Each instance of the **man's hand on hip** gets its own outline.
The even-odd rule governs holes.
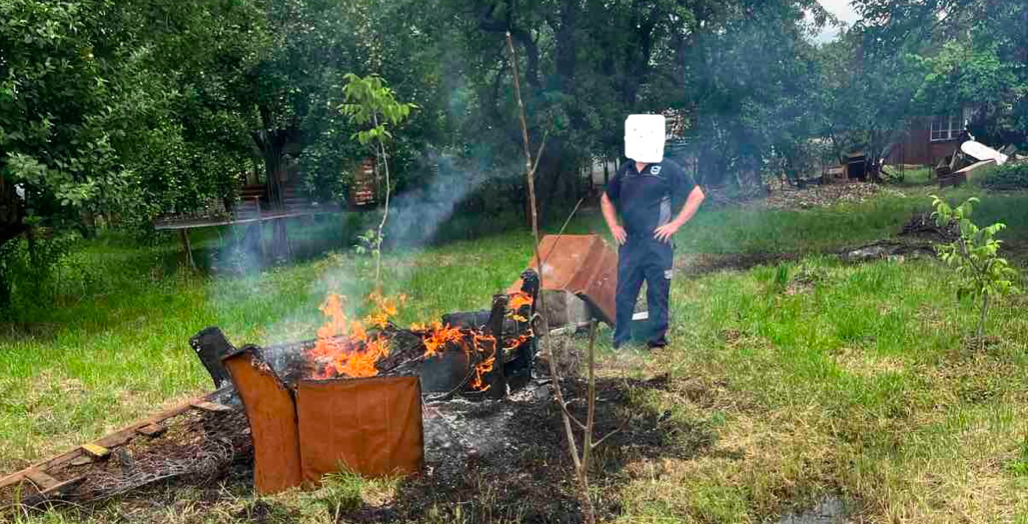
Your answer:
[[[622,226],[618,225],[612,225],[614,226],[609,226],[609,228],[616,241],[619,245],[624,245],[627,239],[627,235],[626,231]]]
[[[681,226],[677,222],[673,221],[665,225],[657,227],[654,231],[654,238],[663,243],[668,243]]]

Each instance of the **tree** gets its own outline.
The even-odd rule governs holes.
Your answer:
[[[864,45],[861,32],[849,31],[838,40],[819,49],[820,85],[816,101],[819,107],[818,134],[828,142],[837,161],[844,164],[846,154],[863,150],[869,162],[869,170],[873,177],[878,177],[889,147],[900,138],[906,127],[906,120],[912,113],[913,101],[920,78],[920,71],[915,62],[903,55],[874,52]]]
[[[80,211],[100,206],[105,197],[114,198],[113,191],[104,191],[105,186],[125,184],[129,174],[118,164],[112,145],[112,131],[102,124],[110,112],[111,77],[107,74],[118,60],[119,49],[101,37],[105,26],[117,26],[111,3],[86,1],[54,3],[25,0],[2,0],[0,5],[0,173],[5,178],[1,199],[6,210],[0,234],[0,245],[20,234],[31,221],[47,220],[52,224],[76,222]]]
[[[1012,281],[1018,274],[1016,270],[1011,268],[1007,260],[998,256],[1002,241],[995,238],[996,234],[1006,227],[1004,223],[996,223],[981,229],[971,221],[973,206],[980,201],[976,198],[972,197],[956,208],[952,208],[948,203],[936,196],[931,195],[934,211],[932,215],[940,227],[948,227],[952,222],[957,225],[959,233],[957,240],[951,243],[936,245],[936,249],[944,262],[955,268],[961,279],[958,297],[971,296],[972,300],[981,299],[979,319],[976,332],[980,343],[984,345],[984,328],[988,312],[990,295],[995,296],[1018,292]]]
[[[371,146],[375,151],[378,160],[383,167],[385,176],[384,208],[381,221],[373,235],[369,233],[367,240],[374,255],[376,263],[375,276],[375,293],[381,294],[381,248],[383,237],[383,229],[388,218],[391,183],[387,150],[386,146],[394,137],[388,128],[395,128],[405,122],[416,105],[409,103],[401,103],[396,100],[394,94],[381,77],[373,75],[363,78],[349,72],[345,77],[347,83],[344,88],[345,102],[340,108],[341,112],[349,117],[350,121],[365,129],[359,129],[353,136],[362,146]]]
[[[921,88],[916,93],[916,108],[921,115],[946,113],[969,103],[980,109],[972,122],[972,132],[982,140],[993,143],[1028,143],[1028,31],[1028,6],[1023,2],[995,2],[984,0],[857,0],[852,3],[864,19],[856,26],[863,36],[864,46],[880,54],[910,55],[919,66]]]
[[[5,180],[0,186],[0,247],[30,227],[43,226],[58,232],[75,227],[87,235],[98,216],[107,224],[148,224],[159,212],[195,210],[212,198],[231,196],[234,177],[250,152],[241,143],[242,118],[223,105],[198,103],[224,87],[202,81],[213,63],[238,63],[230,51],[252,36],[253,3],[206,0],[186,3],[163,0],[82,0],[56,3],[37,0],[0,0],[0,174]],[[2,286],[10,291],[9,279]]]
[[[813,55],[805,13],[814,13],[815,25],[824,23],[828,16],[816,1],[802,0],[707,2],[672,0],[589,2],[554,0],[523,2],[438,0],[451,21],[444,28],[458,31],[464,63],[459,72],[468,79],[471,117],[463,131],[493,145],[482,156],[490,155],[497,170],[509,171],[518,155],[519,130],[506,122],[515,122],[516,105],[510,96],[509,57],[502,55],[502,34],[510,31],[525,78],[524,100],[534,149],[547,137],[537,174],[537,194],[541,216],[548,217],[557,202],[580,190],[579,169],[596,158],[619,158],[623,141],[621,125],[627,114],[677,109],[688,116],[693,148],[702,155],[703,182],[716,183],[742,170],[755,174],[773,146],[813,134],[808,117],[795,115],[812,88]],[[525,185],[519,183],[518,197],[524,196]]]

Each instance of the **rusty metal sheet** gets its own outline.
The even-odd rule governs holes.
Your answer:
[[[598,235],[546,235],[540,242],[539,251],[544,263],[541,273],[543,289],[568,291],[583,299],[590,305],[593,312],[604,322],[613,325],[615,317],[617,280],[617,253]],[[518,291],[521,287],[521,279],[508,287],[508,292]],[[529,267],[538,270],[539,266],[533,254]]]
[[[250,346],[234,354],[227,356],[222,360],[241,398],[250,426],[254,445],[255,463],[254,479],[257,491],[261,494],[275,493],[301,484],[301,466],[296,409],[292,395],[285,385],[261,357],[258,348]]]
[[[364,476],[376,477],[416,473],[422,469],[424,462],[424,444],[420,382],[417,377],[374,377],[362,379],[302,380],[297,385],[297,407],[303,476],[303,481],[318,484],[324,474],[339,471],[341,466]]]

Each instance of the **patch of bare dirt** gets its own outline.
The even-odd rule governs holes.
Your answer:
[[[721,271],[743,271],[759,266],[776,264],[783,261],[795,261],[801,259],[797,253],[776,253],[768,252],[764,253],[756,252],[754,253],[686,253],[676,256],[675,266],[682,274],[694,276]]]
[[[767,207],[778,209],[808,209],[827,206],[839,203],[856,203],[863,202],[878,196],[881,192],[892,191],[877,184],[862,182],[847,182],[812,186],[802,189],[787,186],[770,194],[765,200]]]

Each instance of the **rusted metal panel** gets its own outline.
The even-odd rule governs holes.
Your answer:
[[[541,272],[543,289],[569,291],[587,302],[595,315],[612,326],[615,318],[615,299],[617,284],[617,253],[607,245],[603,238],[597,235],[546,235],[540,242],[539,251],[543,261],[543,268]],[[508,288],[508,293],[520,290],[522,282],[519,280]],[[533,255],[530,267],[538,270],[539,266]]]
[[[299,436],[295,404],[291,393],[266,362],[261,358],[259,350],[253,346],[247,346],[237,353],[227,356],[222,360],[241,398],[251,429],[255,458],[255,487],[260,494],[270,494],[301,485],[301,468]]]
[[[365,476],[374,477],[417,473],[424,465],[424,445],[420,383],[417,377],[373,377],[359,379],[303,380],[298,383],[296,392],[303,480],[318,485],[324,474],[339,471],[341,465],[349,470]]]

